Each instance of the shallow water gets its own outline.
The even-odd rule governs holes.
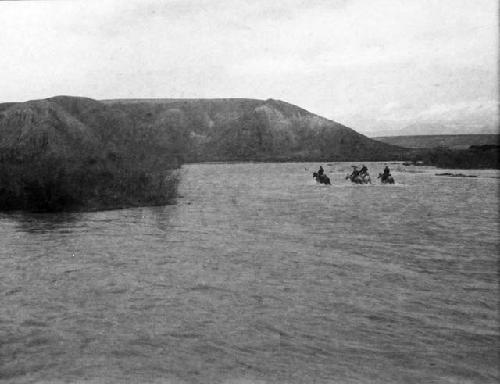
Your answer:
[[[476,179],[437,177],[434,168],[391,166],[397,184],[357,186],[344,181],[351,164],[336,163],[325,167],[333,186],[315,185],[310,174],[319,164],[290,163],[286,164],[197,164],[185,166],[177,205],[77,214],[0,214],[0,382],[13,383],[463,383],[494,383],[498,381],[499,318],[497,254],[499,250],[498,171],[451,171],[479,175]],[[382,170],[384,164],[368,164],[369,170]]]

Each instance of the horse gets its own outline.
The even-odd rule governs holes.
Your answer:
[[[313,175],[313,177],[316,181],[317,182],[321,184],[329,185],[331,184],[330,181],[329,177],[324,174],[320,175],[316,172],[314,172]]]
[[[346,180],[349,179],[352,183],[359,184],[371,184],[371,179],[368,173],[363,173],[365,174],[361,174],[353,175],[355,174],[348,175],[346,176]]]
[[[384,184],[393,184],[395,183],[394,178],[390,175],[384,178],[384,175],[381,173],[380,172],[377,178],[380,178],[383,185]]]

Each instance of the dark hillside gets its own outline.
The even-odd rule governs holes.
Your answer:
[[[0,103],[0,112],[1,112],[6,109],[9,108],[15,104],[17,103],[15,102],[6,102],[4,103]]]
[[[186,132],[190,138],[185,160],[190,162],[215,161],[245,161],[330,160],[380,160],[399,159],[401,155],[400,148],[372,140],[340,124],[313,114],[301,108],[282,101],[271,99],[266,100],[244,99],[189,99],[125,100],[105,100],[104,103],[122,111],[145,119],[157,116],[167,116]]]

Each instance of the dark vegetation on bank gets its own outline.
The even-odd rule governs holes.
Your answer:
[[[401,157],[406,161],[445,168],[460,169],[477,169],[486,168],[499,169],[498,155],[500,147],[499,139],[500,135],[496,134],[454,134],[452,135],[424,135],[408,136],[380,137],[375,139],[387,143],[401,146],[409,150]]]
[[[3,210],[56,211],[69,210],[96,210],[148,205],[166,204],[175,196],[178,178],[175,172],[168,170],[169,164],[165,164],[161,171],[151,172],[140,164],[121,159],[89,158],[64,158],[54,153],[47,153],[31,157],[27,156],[17,157],[2,157],[0,164],[0,205]]]
[[[435,166],[440,168],[457,169],[500,169],[499,156],[500,145],[474,145],[466,149],[453,149],[441,147],[426,149],[415,149],[411,150],[404,156],[405,160],[416,163]]]

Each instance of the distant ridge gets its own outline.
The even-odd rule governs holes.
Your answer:
[[[389,144],[409,148],[428,148],[445,147],[453,149],[466,149],[471,146],[484,145],[498,145],[500,141],[500,134],[439,134],[437,135],[411,135],[382,137],[373,137],[373,139]]]
[[[182,102],[213,101],[219,102],[232,101],[258,101],[260,100],[249,98],[117,98],[115,99],[104,99],[96,100],[101,102],[110,104],[119,103],[161,103],[178,102]]]

